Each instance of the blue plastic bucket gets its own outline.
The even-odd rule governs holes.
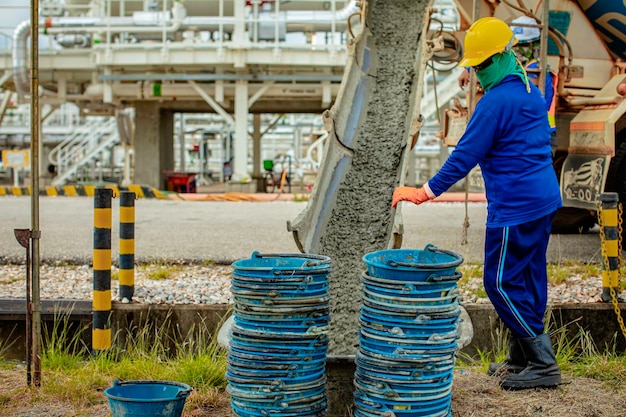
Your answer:
[[[373,335],[404,339],[411,339],[415,341],[427,341],[437,337],[445,338],[447,339],[456,338],[458,334],[456,327],[452,327],[447,331],[439,331],[439,332],[427,329],[416,329],[412,327],[402,327],[398,326],[388,327],[382,326],[378,323],[368,321],[361,316],[359,319],[360,326],[369,333]]]
[[[461,311],[458,305],[454,310],[436,313],[431,311],[429,314],[397,311],[391,312],[381,309],[379,305],[373,304],[372,306],[364,305],[361,306],[362,314],[374,320],[379,320],[382,322],[402,324],[413,325],[436,326],[442,325],[446,326],[452,324],[456,325]]]
[[[463,261],[463,257],[459,254],[451,251],[439,249],[430,243],[423,250],[411,249],[394,249],[377,251],[369,253],[363,256],[362,260],[367,265],[367,273],[373,277],[397,280],[416,281],[426,281],[435,277],[442,276],[453,276],[456,269]]]
[[[235,381],[229,381],[228,386],[241,390],[247,390],[252,393],[259,392],[292,393],[290,392],[303,392],[325,386],[327,381],[325,375],[322,375],[319,379],[315,380],[288,385],[281,381],[268,385],[266,382],[260,383],[252,383],[247,380],[242,383]]]
[[[257,292],[262,291],[266,293],[269,291],[275,291],[284,296],[305,294],[310,295],[318,295],[327,291],[329,288],[328,282],[318,283],[298,283],[276,284],[251,284],[233,279],[232,281],[231,290],[239,292],[246,291]]]
[[[378,365],[367,359],[365,359],[362,353],[358,352],[356,357],[357,371],[363,375],[367,375],[379,382],[419,384],[425,383],[440,383],[450,378],[454,369],[454,360],[447,363],[434,364],[430,363],[419,364],[419,366],[391,367],[384,367],[384,365]],[[380,363],[390,363],[385,360]]]
[[[458,286],[458,282],[462,277],[462,273],[456,270],[451,276],[444,275],[431,277],[426,281],[411,281],[377,277],[371,276],[365,270],[361,275],[362,280],[365,284],[383,287],[402,288],[409,285],[416,289],[435,289],[442,290],[454,288]]]
[[[278,307],[301,306],[311,305],[316,306],[329,302],[330,298],[329,296],[325,294],[316,296],[308,296],[306,295],[301,297],[295,296],[291,296],[283,297],[279,294],[272,292],[264,295],[242,294],[232,291],[234,297],[236,302],[236,306],[242,306],[244,310],[247,310],[245,306],[271,308]]]
[[[260,276],[252,275],[238,275],[235,269],[231,275],[233,282],[245,285],[298,285],[302,284],[315,285],[328,283],[328,274],[329,270],[324,270],[324,273],[310,274],[286,275],[274,275],[274,274],[267,276],[265,274]]]
[[[286,344],[279,345],[272,339],[253,338],[245,335],[237,334],[232,333],[231,345],[238,346],[253,354],[255,351],[269,353],[278,353],[295,355],[302,354],[310,354],[321,351],[326,352],[328,344],[328,337],[325,333],[313,339],[301,340],[293,340]]]
[[[422,309],[432,306],[436,306],[449,305],[455,302],[458,298],[458,290],[453,290],[449,292],[444,296],[439,295],[430,298],[424,297],[413,297],[410,295],[399,294],[391,295],[386,295],[379,292],[369,291],[371,290],[367,287],[363,289],[363,296],[370,301],[378,304],[382,308],[387,308],[389,305],[393,310],[399,306],[404,310],[408,308]]]
[[[355,373],[355,384],[359,384],[368,391],[395,398],[408,398],[421,399],[425,396],[439,394],[443,392],[449,392],[452,386],[453,375],[451,371],[441,377],[436,379],[420,381],[418,380],[395,380],[392,375],[385,375],[389,378],[383,380],[378,373],[370,373],[363,369],[358,369]]]
[[[369,294],[363,292],[362,297],[362,301],[363,305],[384,310],[388,312],[410,314],[434,314],[450,312],[459,310],[458,297],[454,297],[450,300],[443,301],[438,305],[436,301],[434,305],[402,305],[392,302],[384,302],[371,298]]]
[[[400,355],[404,354],[413,355],[438,353],[445,354],[455,352],[457,348],[456,338],[432,338],[428,340],[402,339],[371,334],[362,328],[359,333],[360,337],[360,345],[363,349],[387,354],[391,353]]]
[[[231,397],[231,406],[235,416],[313,417],[323,414],[327,406],[325,384],[325,371],[328,342],[330,303],[328,276],[330,272],[330,258],[324,256],[304,254],[278,254],[264,255],[254,252],[250,258],[234,262],[233,267],[231,291],[234,299],[234,322],[232,326],[226,373],[227,389]]]
[[[188,385],[183,383],[167,381],[134,380],[128,381],[121,381],[115,380],[112,387],[105,390],[104,394],[108,399],[111,407],[112,417],[177,417],[181,416],[187,396],[190,394],[192,388]]]
[[[308,276],[314,274],[321,274],[326,275],[330,273],[330,258],[322,255],[306,254],[261,254],[255,251],[250,258],[236,261],[232,265],[233,269],[233,273],[239,276],[250,276],[259,278],[264,277],[287,276]]]
[[[299,417],[305,416],[310,417],[326,417],[327,403],[325,397],[314,402],[299,407],[289,404],[285,408],[277,407],[271,407],[255,406],[251,407],[247,401],[232,401],[232,408],[235,416],[238,417]]]
[[[419,401],[403,402],[401,405],[394,401],[385,401],[384,398],[372,396],[371,394],[360,389],[355,389],[355,407],[359,409],[382,416],[409,417],[422,417],[445,416],[449,412],[452,394],[450,393],[439,398],[426,401]]]

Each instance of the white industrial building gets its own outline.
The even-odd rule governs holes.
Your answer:
[[[47,183],[116,182],[124,186],[130,182],[166,188],[165,172],[195,172],[199,184],[224,180],[224,166],[232,168],[231,182],[248,183],[251,191],[262,188],[254,181],[263,177],[263,160],[270,159],[290,166],[295,177],[315,173],[325,133],[321,113],[331,106],[339,90],[351,40],[358,34],[361,9],[358,1],[174,0],[40,0],[39,21],[39,76],[42,126],[41,172]],[[2,21],[0,44],[0,150],[28,149],[30,125],[29,105],[30,83],[29,61],[31,24],[26,13],[26,20]],[[445,72],[429,72],[422,108],[427,120],[437,121],[436,112],[459,92],[456,83],[457,67],[440,65]],[[425,129],[416,155],[417,175],[438,167],[442,148],[432,138],[437,126]],[[450,0],[436,1],[438,19],[451,30],[457,29],[459,18]],[[6,0],[0,7],[0,11],[22,15],[29,10],[29,0]],[[433,79],[437,81],[437,91],[432,90]]]

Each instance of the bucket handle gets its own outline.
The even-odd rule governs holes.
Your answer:
[[[292,269],[286,270],[276,269],[272,269],[272,273],[277,276],[284,275],[293,275],[302,273],[304,271],[301,269]],[[311,275],[314,274],[329,274],[331,270],[330,266],[326,268],[322,268],[315,270],[307,270],[306,272]],[[314,267],[319,265],[323,265],[326,263],[322,263],[316,264],[314,263],[310,265],[305,265],[305,267]]]
[[[446,268],[455,267],[462,263],[463,259],[462,255],[452,251],[440,249],[432,244],[427,244],[423,250],[451,256],[457,259],[447,262],[435,264],[419,263],[408,263],[395,261],[391,259],[387,261],[387,265],[391,267],[405,267],[427,269],[442,269]]]
[[[430,276],[425,280],[428,282],[439,282],[456,281],[460,280],[462,277],[462,273],[458,271],[456,271],[453,275],[447,276]]]
[[[271,257],[274,258],[303,258],[311,260],[307,261],[305,265],[308,266],[316,266],[326,264],[330,264],[331,258],[323,255],[309,254],[302,253],[300,254],[262,254],[257,251],[252,252],[252,257],[257,258]],[[319,262],[311,262],[314,260]]]

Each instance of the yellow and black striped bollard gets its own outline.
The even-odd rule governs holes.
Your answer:
[[[120,215],[119,246],[119,298],[131,301],[134,294],[134,258],[135,242],[134,238],[135,230],[135,193],[131,191],[122,191],[120,194]]]
[[[111,348],[111,336],[110,319],[112,303],[111,298],[111,238],[112,216],[112,202],[113,190],[105,188],[96,188],[94,198],[94,239],[93,262],[93,295],[92,316],[93,320],[92,329],[92,349],[97,350],[105,350]]]
[[[617,193],[602,193],[600,196],[601,209],[600,214],[600,222],[601,230],[603,262],[602,267],[602,301],[607,302],[612,301],[611,290],[612,289],[619,294],[619,239],[618,208],[619,198]]]

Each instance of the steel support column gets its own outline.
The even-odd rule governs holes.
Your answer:
[[[252,134],[253,142],[253,173],[252,177],[257,181],[257,186],[256,188],[257,192],[264,192],[263,176],[261,172],[261,160],[262,156],[261,151],[261,140],[262,136],[261,129],[261,114],[255,113],[257,114],[253,114],[253,130]]]
[[[244,80],[238,80],[235,84],[235,101],[234,105],[235,109],[235,124],[233,170],[233,180],[239,181],[249,177],[247,165],[248,135],[247,127],[248,105],[248,82]]]

